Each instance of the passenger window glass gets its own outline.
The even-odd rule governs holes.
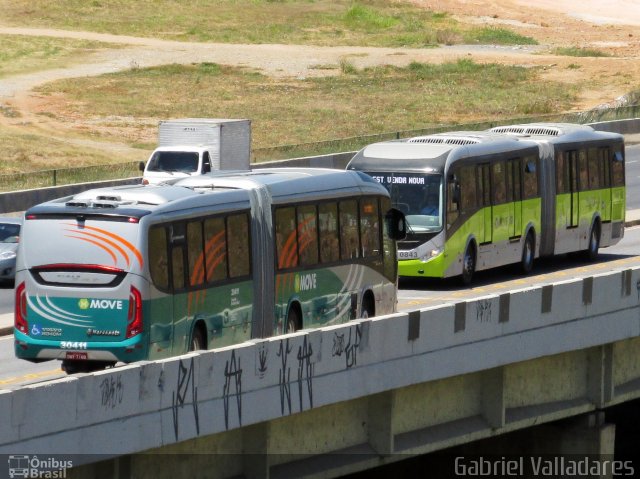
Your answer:
[[[151,278],[154,285],[160,289],[168,289],[169,285],[168,276],[168,254],[166,229],[161,226],[154,226],[149,231],[149,243],[148,247],[149,255],[149,266]]]
[[[589,175],[589,189],[596,189],[600,188],[600,170],[598,150],[597,148],[590,148],[588,151]]]
[[[339,248],[338,225],[337,203],[324,203],[319,205],[320,249],[320,256],[321,262],[325,263],[334,262],[339,260]]]
[[[230,215],[227,219],[227,236],[229,271],[230,278],[245,276],[250,274],[250,246],[248,220],[247,214]]]
[[[296,267],[298,265],[297,236],[295,221],[295,207],[277,208],[275,215],[276,246],[277,252],[277,259],[278,269],[284,269]]]
[[[624,186],[624,166],[623,155],[621,151],[615,151],[613,157],[612,165],[611,166],[613,186],[617,187]]]
[[[361,200],[360,217],[360,235],[362,246],[362,257],[372,257],[380,255],[380,229],[378,207],[378,203],[376,198],[365,198]]]
[[[397,273],[396,243],[389,237],[388,225],[386,221],[383,221],[383,229],[384,227],[383,240],[384,255],[383,260],[384,276],[391,281],[395,281]],[[381,211],[384,216],[391,209],[391,201],[387,198],[381,198]]]
[[[537,157],[532,156],[524,158],[523,165],[524,172],[523,175],[523,199],[529,199],[534,198],[538,196],[538,181],[537,164],[538,160]]]
[[[582,191],[589,189],[589,176],[587,156],[586,150],[580,150],[578,153],[578,159],[579,181],[579,190]]]
[[[318,241],[317,218],[316,209],[315,205],[305,205],[297,208],[298,232],[298,246],[300,258],[300,264],[306,266],[313,265],[318,263]]]
[[[358,258],[360,248],[358,235],[358,210],[356,200],[349,200],[339,202],[339,214],[341,238],[341,258],[344,260]]]
[[[492,181],[493,203],[494,205],[506,203],[505,167],[503,162],[497,162],[492,165]]]
[[[205,275],[205,268],[202,237],[202,221],[192,221],[187,224],[187,241],[188,269],[189,285],[192,286],[203,284]]]
[[[227,278],[227,249],[225,223],[223,218],[210,218],[204,221],[204,230],[205,252],[206,263],[205,267],[206,271],[206,281],[211,282],[223,280]]]
[[[477,201],[477,194],[476,189],[477,183],[475,173],[475,166],[465,166],[460,169],[459,177],[461,194],[461,213],[471,213],[476,209]]]
[[[173,290],[180,290],[184,288],[184,266],[183,247],[181,245],[172,247],[172,270]]]

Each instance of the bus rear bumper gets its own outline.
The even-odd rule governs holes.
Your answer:
[[[145,359],[146,351],[142,344],[142,334],[123,341],[113,342],[92,342],[49,340],[35,340],[14,329],[14,339],[15,357],[35,362],[52,359],[65,360],[71,359],[81,361],[124,362],[128,363]]]

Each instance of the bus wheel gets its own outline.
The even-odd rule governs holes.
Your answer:
[[[287,324],[285,334],[293,333],[299,329],[300,319],[298,311],[296,307],[290,307],[287,317]]]
[[[475,272],[476,262],[476,256],[475,249],[473,244],[469,244],[465,252],[463,260],[463,265],[461,278],[463,285],[468,285],[472,282],[473,276]]]
[[[196,327],[194,328],[191,340],[190,347],[189,351],[206,350],[206,338],[200,326],[196,325]]]
[[[588,261],[595,261],[598,255],[599,246],[600,238],[600,226],[598,222],[595,222],[590,232],[588,247],[585,253],[585,259]]]
[[[529,274],[532,270],[534,261],[535,251],[535,245],[532,233],[530,231],[527,236],[523,245],[522,257],[521,262],[521,270],[523,274]]]
[[[361,315],[361,318],[365,319],[371,317],[375,316],[375,309],[371,296],[367,295],[363,300]]]

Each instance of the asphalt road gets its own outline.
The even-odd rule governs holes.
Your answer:
[[[536,261],[533,274],[525,277],[517,275],[511,266],[477,273],[472,287],[461,287],[455,278],[447,280],[401,280],[399,294],[399,311],[409,311],[432,305],[537,285],[557,280],[564,280],[607,271],[627,268],[640,265],[640,226],[626,228],[624,239],[617,245],[601,250],[598,262],[591,264],[586,264],[576,257],[569,255],[540,260]],[[17,385],[36,382],[63,376],[57,361],[34,364],[14,358],[12,336],[0,337],[0,389],[7,388]],[[627,209],[640,210],[640,145],[627,147]],[[6,318],[13,310],[13,289],[5,286],[0,291],[0,315],[4,312]]]

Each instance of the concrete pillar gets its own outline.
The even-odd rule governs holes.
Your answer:
[[[373,395],[368,398],[368,434],[369,442],[373,449],[379,454],[383,456],[394,454],[394,439],[393,416],[395,404],[395,392],[392,390]]]
[[[588,399],[594,403],[596,407],[603,408],[606,404],[612,400],[614,392],[613,367],[613,344],[606,344],[588,349],[588,366],[587,389]]]
[[[269,466],[270,426],[268,422],[263,422],[243,428],[242,433],[244,477],[248,479],[269,479]]]
[[[482,372],[482,407],[483,415],[488,424],[494,429],[504,427],[505,423],[504,377],[504,368],[500,367]]]
[[[537,455],[545,460],[550,460],[556,469],[550,469],[555,473],[571,474],[576,471],[579,477],[602,479],[613,477],[612,470],[614,458],[615,440],[615,425],[606,423],[604,412],[596,411],[575,418],[536,428],[534,435],[536,440],[531,452],[533,458]]]

